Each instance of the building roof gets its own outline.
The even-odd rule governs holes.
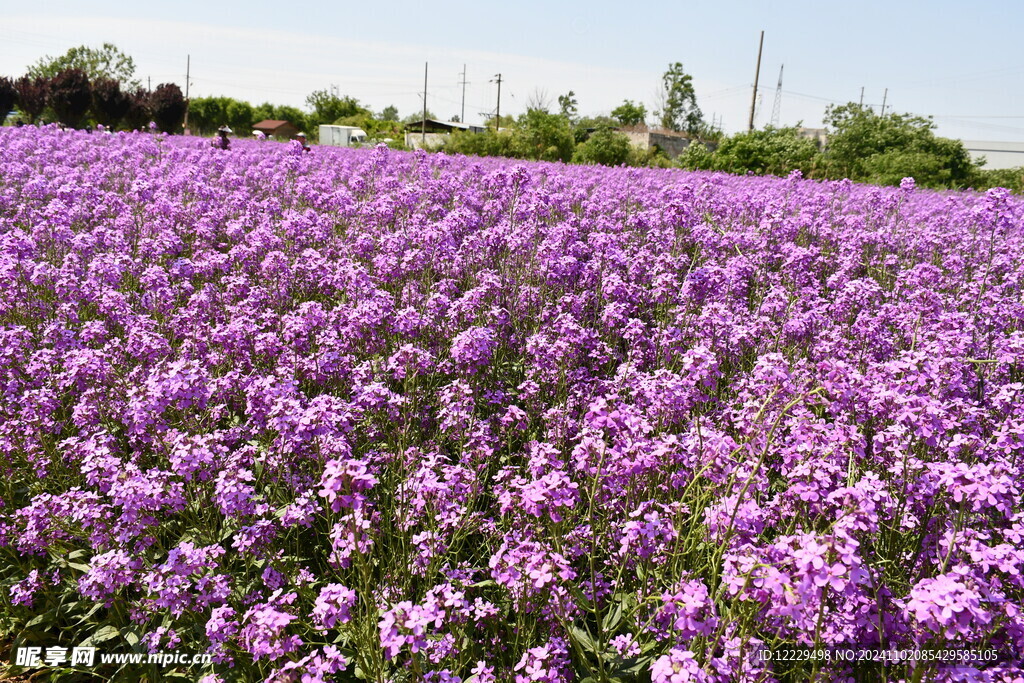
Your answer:
[[[253,125],[253,129],[258,130],[275,130],[285,126],[289,126],[295,129],[295,125],[285,120],[263,120]]]
[[[437,120],[429,119],[414,121],[406,124],[406,131],[415,132],[425,126],[428,131],[441,131],[461,130],[479,132],[486,129],[482,126],[459,122]]]

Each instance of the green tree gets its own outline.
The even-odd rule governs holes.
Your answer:
[[[403,124],[407,125],[421,122],[424,118],[424,112],[421,110],[409,115],[402,119]],[[437,120],[436,115],[427,108],[425,118],[431,120]]]
[[[502,115],[499,123],[496,121],[496,117],[492,116],[487,119],[484,124],[485,128],[492,130],[498,128],[510,128],[514,126],[516,122],[514,117],[510,115]]]
[[[625,100],[622,105],[611,111],[612,117],[622,125],[627,126],[641,125],[645,123],[647,111],[643,104],[636,104],[629,100]]]
[[[1024,192],[1024,167],[1018,167],[1007,169],[977,169],[973,183],[974,189],[983,190],[995,187],[1002,187],[1019,194]]]
[[[710,170],[715,168],[715,159],[713,154],[704,143],[696,140],[691,142],[675,160],[675,165],[681,168],[689,170]]]
[[[267,103],[262,103],[262,104],[254,106],[253,117],[255,122],[257,123],[264,120],[274,119],[274,105]]]
[[[576,147],[572,160],[577,163],[594,164],[600,164],[610,166],[616,166],[626,163],[631,158],[632,146],[628,138],[624,135],[606,127],[602,127],[589,136],[587,140]]]
[[[394,105],[389,105],[382,110],[378,118],[383,121],[391,121],[395,122],[399,121],[398,110]]]
[[[519,158],[552,161],[567,161],[571,159],[575,148],[575,141],[567,119],[562,116],[535,109],[529,111],[521,116],[513,133],[513,145],[514,155]]]
[[[338,119],[362,113],[369,113],[356,99],[348,96],[340,97],[325,90],[317,90],[306,97],[306,105],[312,110],[312,114],[307,118],[309,127],[334,124]]]
[[[574,125],[578,122],[578,103],[574,91],[570,90],[567,94],[558,96],[558,101],[561,115]]]
[[[44,57],[28,68],[27,75],[34,78],[52,78],[61,72],[70,69],[82,70],[92,82],[104,78],[108,78],[119,82],[123,89],[136,88],[141,85],[134,77],[135,65],[133,59],[119,50],[116,46],[110,43],[105,43],[99,48],[92,48],[85,45],[71,48],[65,54],[58,57]]]
[[[508,157],[516,156],[513,147],[513,134],[509,131],[504,130],[497,134],[492,128],[483,132],[477,133],[465,131],[457,131],[452,133],[444,147],[445,152],[451,154],[461,154],[475,156]]]
[[[583,143],[595,132],[603,128],[615,129],[619,123],[616,120],[606,116],[597,116],[595,117],[584,117],[580,119],[573,128],[574,139],[577,144]]]
[[[228,108],[235,100],[225,97],[202,97],[200,98],[192,98],[189,103],[189,126],[200,134],[210,133],[223,125],[228,125]]]
[[[816,144],[811,140],[800,136],[796,127],[778,128],[769,127],[765,129],[739,133],[722,141],[713,155],[713,165],[715,169],[741,174],[746,173],[784,175],[794,170],[801,170],[805,175],[809,174],[814,165],[818,152]]]
[[[828,132],[827,148],[823,156],[826,174],[833,178],[849,177],[854,180],[886,184],[898,184],[903,177],[913,177],[920,186],[958,188],[967,186],[977,169],[961,142],[938,137],[934,133],[934,124],[930,118],[907,114],[876,114],[869,108],[853,103],[839,106],[830,106],[826,111],[825,119]]]
[[[84,117],[91,105],[92,98],[90,81],[84,71],[72,68],[60,72],[50,80],[47,99],[47,104],[55,113],[59,121],[71,127],[79,127]]]
[[[375,118],[369,113],[362,113],[340,119],[336,122],[338,125],[353,126],[360,128],[365,131],[371,140],[389,138],[393,140],[401,135],[402,131],[402,127],[400,123],[396,121],[383,120]]]
[[[224,116],[228,126],[232,128],[236,134],[242,135],[246,135],[250,133],[255,122],[254,117],[254,109],[250,103],[241,100],[229,99],[225,107]]]
[[[692,82],[692,77],[684,71],[682,63],[676,62],[669,65],[668,69],[663,75],[662,80],[663,90],[661,96],[663,101],[660,113],[660,122],[662,126],[674,131],[684,131],[693,135],[697,134],[703,121],[702,113],[697,104],[695,92]]]

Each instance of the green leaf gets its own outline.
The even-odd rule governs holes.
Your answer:
[[[100,628],[78,645],[87,647],[112,640],[120,635],[119,630],[113,626],[105,626]]]
[[[570,626],[570,632],[574,640],[586,651],[597,655],[601,655],[597,650],[597,646],[589,632],[576,626]]]
[[[591,602],[580,587],[575,585],[570,588],[570,592],[582,610],[590,612],[594,610]]]
[[[87,613],[79,617],[76,622],[76,625],[80,625],[86,622],[90,619],[99,611],[104,608],[103,603],[95,603],[89,610]]]
[[[138,633],[134,628],[127,627],[120,630],[120,634],[125,641],[131,646],[135,646],[140,641],[140,637]]]
[[[54,618],[57,610],[54,608],[35,617],[25,624],[25,629],[28,629],[46,622]]]
[[[647,668],[654,661],[654,656],[646,656],[634,657],[624,660],[615,670],[614,675],[624,677],[634,677]]]
[[[605,632],[614,632],[621,622],[623,610],[623,601],[617,601],[614,610],[606,614],[602,622],[602,627]]]

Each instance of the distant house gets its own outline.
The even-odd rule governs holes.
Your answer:
[[[639,149],[645,150],[657,146],[671,159],[676,159],[694,140],[688,133],[673,131],[666,128],[655,128],[644,125],[620,128],[619,132],[625,135],[633,146]],[[717,147],[717,143],[696,140],[712,151]]]
[[[992,170],[1016,168],[1024,166],[1024,143],[1020,142],[996,141],[973,141],[963,140],[962,143],[975,163],[983,158],[987,161],[983,168]]]
[[[281,120],[263,120],[253,125],[253,130],[264,133],[268,137],[272,137],[278,140],[287,140],[292,138],[300,132],[296,126],[287,121]]]
[[[802,138],[811,140],[815,143],[819,150],[823,150],[827,145],[828,136],[826,129],[820,128],[799,127],[797,130],[797,135]]]
[[[450,133],[457,130],[473,132],[483,132],[486,128],[483,126],[451,121],[443,121],[431,119],[413,121],[406,124],[405,129],[408,133],[424,132],[424,127],[426,133]]]
[[[458,122],[428,119],[410,122],[405,125],[405,144],[411,148],[418,148],[423,146],[425,133],[426,147],[434,149],[444,145],[451,133],[457,131],[464,131],[477,133],[485,131],[487,127]]]

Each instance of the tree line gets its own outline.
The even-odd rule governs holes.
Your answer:
[[[5,114],[16,106],[20,123],[53,122],[75,128],[98,124],[110,129],[122,128],[141,129],[153,121],[162,132],[179,132],[186,109],[186,101],[178,85],[171,83],[160,84],[153,90],[145,89],[134,77],[134,61],[109,43],[99,48],[78,47],[57,58],[46,57],[30,67],[24,75],[14,79],[0,76],[0,110]]]
[[[522,116],[487,120],[485,133],[453,132],[444,147],[450,153],[589,164],[669,167],[763,175],[785,175],[798,170],[807,178],[831,179],[848,178],[861,182],[893,185],[910,176],[922,187],[957,189],[1002,186],[1018,192],[1024,191],[1024,168],[990,171],[972,160],[961,142],[936,135],[932,119],[910,114],[880,114],[854,103],[828,107],[825,116],[825,144],[794,127],[766,128],[727,136],[704,121],[691,78],[680,62],[674,62],[663,72],[656,110],[649,113],[643,104],[625,100],[607,116],[581,117],[575,93],[570,91],[551,103],[543,93],[535,93]],[[403,125],[421,119],[420,112],[401,122],[394,105],[375,113],[354,98],[318,89],[305,98],[309,112],[294,107],[265,103],[257,105],[229,97],[200,97],[186,101],[178,85],[166,82],[149,91],[135,77],[133,60],[108,42],[98,49],[79,46],[56,58],[44,57],[18,79],[0,78],[0,112],[16,108],[23,123],[56,122],[73,127],[100,124],[108,128],[141,129],[151,121],[165,133],[181,133],[187,110],[189,127],[197,134],[208,134],[225,124],[243,135],[264,119],[288,120],[315,142],[320,124],[357,125],[373,140],[386,140],[390,146],[402,148]],[[633,145],[622,129],[646,126],[650,117],[655,126],[684,134],[691,144],[673,161],[659,148],[642,149]]]
[[[146,128],[151,121],[161,131],[173,134],[183,132],[187,111],[190,131],[200,135],[211,134],[224,124],[244,135],[259,121],[267,119],[286,120],[307,132],[308,137],[315,142],[319,124],[338,124],[360,126],[373,137],[397,136],[401,128],[395,107],[389,106],[376,116],[353,98],[332,94],[324,90],[312,92],[306,99],[308,113],[295,107],[265,103],[258,105],[227,97],[205,97],[186,100],[178,85],[171,83],[160,84],[152,91],[143,87],[135,75],[134,60],[112,44],[106,43],[98,49],[80,45],[57,57],[43,57],[18,78],[0,77],[0,111],[5,115],[16,107],[18,124],[58,123],[67,127],[78,128],[101,125],[110,130]]]
[[[913,177],[919,186],[937,189],[985,189],[999,185],[1020,193],[1024,188],[1024,169],[983,169],[984,161],[974,162],[961,141],[937,136],[932,118],[904,113],[880,114],[867,107],[851,102],[843,105],[827,107],[825,115],[825,141],[805,136],[798,127],[767,128],[735,134],[722,140],[714,151],[692,144],[676,161],[681,168],[723,171],[742,174],[783,175],[799,170],[807,178],[832,179],[849,178],[854,181],[882,185],[899,185],[904,177]]]
[[[929,117],[891,112],[883,115],[853,102],[826,108],[824,139],[806,133],[797,126],[746,131],[729,136],[707,125],[699,107],[690,77],[679,62],[670,65],[663,76],[659,110],[653,112],[655,123],[668,130],[684,133],[690,141],[684,152],[672,161],[657,147],[644,150],[634,147],[621,129],[648,123],[645,106],[626,100],[607,117],[579,118],[573,91],[558,97],[558,111],[552,111],[542,97],[532,97],[527,112],[518,118],[489,123],[486,134],[455,133],[445,147],[447,152],[591,164],[674,167],[692,170],[712,170],[737,174],[786,175],[799,170],[805,178],[850,180],[881,185],[898,185],[904,177],[913,177],[919,186],[940,189],[985,189],[999,185],[1018,192],[1024,191],[1024,168],[984,170],[984,162],[974,162],[961,141],[936,136],[934,122]]]
[[[447,152],[593,164],[670,167],[744,174],[784,176],[799,170],[804,177],[818,179],[843,179],[882,185],[899,185],[904,177],[913,177],[919,186],[937,189],[985,189],[999,185],[1019,193],[1024,191],[1024,168],[990,170],[972,159],[961,141],[937,136],[933,119],[912,114],[880,113],[855,103],[828,107],[825,116],[824,141],[797,127],[765,128],[726,136],[705,126],[697,110],[677,119],[672,129],[689,133],[689,145],[674,161],[658,148],[638,150],[620,130],[625,127],[645,124],[644,106],[626,101],[608,117],[574,119],[570,111],[550,112],[538,106],[516,119],[509,119],[481,134],[455,133],[445,147]],[[658,122],[667,122],[663,111]]]

